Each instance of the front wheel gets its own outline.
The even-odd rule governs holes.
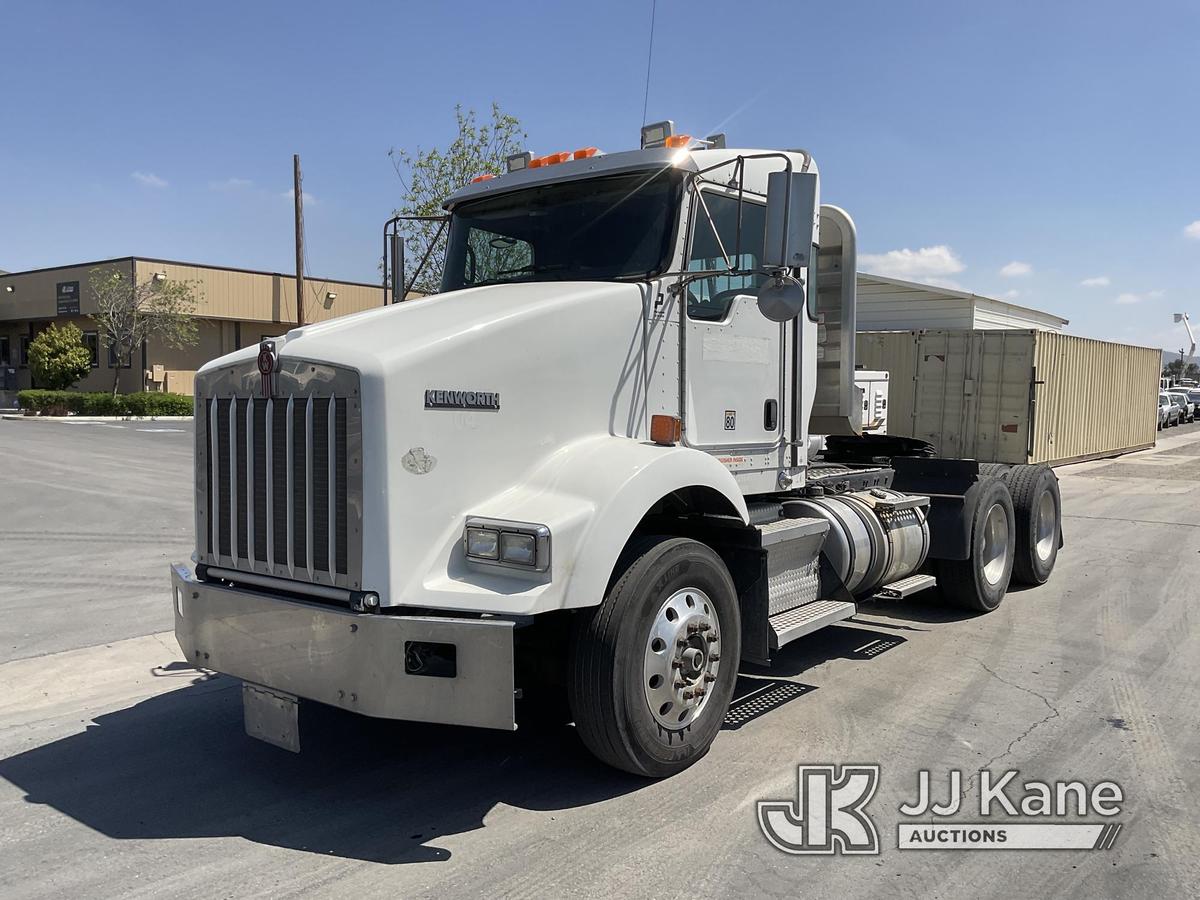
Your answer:
[[[690,766],[705,754],[720,729],[732,695],[740,659],[740,617],[735,586],[724,563],[712,549],[688,538],[656,537],[641,539],[623,555],[623,570],[598,608],[580,612],[573,632],[570,659],[569,695],[578,733],[589,750],[608,765],[636,774],[656,778],[669,776]]]

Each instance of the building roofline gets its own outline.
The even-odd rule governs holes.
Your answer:
[[[857,277],[866,278],[881,283],[941,294],[945,296],[959,299],[976,300],[999,304],[1024,312],[1032,313],[1056,319],[1064,325],[1068,325],[1070,320],[1053,313],[1013,303],[1003,299],[981,295],[966,291],[904,280],[860,271]]]
[[[81,262],[45,267],[29,270],[5,272],[0,273],[0,278],[6,277],[41,273],[59,270],[81,268],[110,264],[142,262],[186,266],[197,268],[248,274],[265,275],[293,279],[296,274],[201,263],[144,256],[125,256],[114,258]],[[326,278],[306,274],[304,279],[327,284],[338,284],[382,289],[382,285],[340,279]]]

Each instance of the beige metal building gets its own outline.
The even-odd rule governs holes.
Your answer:
[[[92,352],[92,373],[76,385],[79,390],[110,390],[115,368],[119,368],[121,391],[162,390],[191,394],[193,373],[208,360],[286,331],[298,322],[294,275],[137,257],[130,257],[0,274],[0,391],[32,387],[26,353],[30,341],[51,323],[73,322],[81,329]],[[116,360],[100,346],[95,322],[88,316],[97,310],[88,285],[93,272],[112,272],[140,283],[167,280],[186,280],[194,283],[199,340],[195,346],[177,350],[149,340],[131,359]],[[380,285],[306,277],[305,322],[317,322],[379,306],[384,302]]]
[[[912,282],[860,272],[857,278],[856,326],[858,331],[905,331],[915,329],[1029,329],[1061,331],[1069,320],[1055,314],[1019,305],[1009,301],[960,290]]]

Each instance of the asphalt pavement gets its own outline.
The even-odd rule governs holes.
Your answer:
[[[944,609],[932,592],[899,603],[870,606],[853,619],[787,646],[774,669],[744,673],[725,729],[706,758],[679,777],[652,783],[610,771],[587,756],[570,726],[505,733],[365,720],[318,706],[302,709],[303,753],[297,756],[251,740],[242,733],[239,684],[189,668],[173,641],[166,563],[191,553],[191,428],[150,422],[95,425],[0,421],[0,894],[5,897],[121,896],[594,897],[815,896],[1013,897],[1168,897],[1193,895],[1200,876],[1200,674],[1195,605],[1200,585],[1200,425],[1168,430],[1154,450],[1060,469],[1066,544],[1048,585],[1011,592],[997,612],[979,618]],[[1020,769],[1022,779],[1116,780],[1125,791],[1120,838],[1109,851],[897,851],[898,806],[914,796],[917,771],[966,771]],[[791,856],[768,844],[757,824],[756,801],[796,798],[796,766],[802,763],[879,764],[882,780],[870,807],[883,841],[879,856]],[[978,780],[964,784],[965,806],[978,805]]]

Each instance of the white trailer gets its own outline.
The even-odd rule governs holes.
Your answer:
[[[944,600],[982,613],[998,607],[1013,577],[1036,584],[1049,577],[1060,543],[1058,485],[1050,469],[1032,466],[983,471],[972,461],[923,458],[902,440],[864,436],[884,458],[840,464],[810,452],[809,436],[860,434],[854,363],[856,237],[848,213],[820,203],[817,166],[807,151],[725,150],[723,137],[697,142],[660,123],[645,129],[639,151],[515,156],[506,173],[478,178],[446,200],[447,253],[441,294],[295,330],[210,363],[196,377],[196,549],[192,566],[173,566],[176,635],[190,661],[242,680],[246,728],[256,736],[296,751],[300,698],[379,717],[512,729],[527,715],[560,710],[592,752],[613,766],[650,776],[668,776],[702,757],[721,727],[741,661],[768,664],[786,643],[855,614],[859,603],[940,585]],[[393,252],[393,297],[407,297],[402,252]]]

